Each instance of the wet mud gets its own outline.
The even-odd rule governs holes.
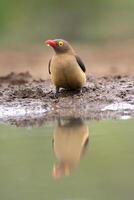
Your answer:
[[[57,118],[66,118],[73,117],[92,120],[109,119],[125,118],[125,116],[134,117],[134,77],[128,76],[121,76],[119,75],[106,77],[96,78],[92,76],[88,75],[87,80],[86,86],[83,88],[81,93],[78,91],[69,91],[62,89],[57,99],[54,98],[55,89],[50,80],[33,80],[29,73],[25,73],[17,74],[12,73],[5,77],[0,77],[0,122],[14,124],[18,126],[31,126],[35,125],[39,126],[49,121],[53,120]],[[115,103],[116,105],[117,108],[115,108]],[[123,109],[123,104],[125,106]]]

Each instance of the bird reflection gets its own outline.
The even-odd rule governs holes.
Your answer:
[[[58,178],[62,176],[69,176],[75,167],[79,164],[80,160],[86,149],[88,143],[89,133],[88,127],[82,119],[78,118],[71,118],[71,119],[63,121],[62,122],[59,118],[58,123],[58,124],[55,128],[53,134],[53,148],[55,155],[58,160],[58,163],[53,166],[52,174],[54,178]]]

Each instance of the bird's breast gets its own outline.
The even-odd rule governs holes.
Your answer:
[[[56,56],[52,59],[51,68],[51,78],[54,84],[58,87],[68,88],[73,89],[81,88],[85,83],[86,79],[86,75],[85,74],[80,67],[77,62],[74,56],[66,55],[62,55],[60,56]]]

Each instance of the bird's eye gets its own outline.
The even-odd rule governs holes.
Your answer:
[[[63,41],[60,41],[59,44],[59,46],[63,46],[64,45]]]

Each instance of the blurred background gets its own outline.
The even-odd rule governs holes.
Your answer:
[[[60,0],[33,0],[29,1],[23,0],[0,0],[0,76],[3,76],[12,72],[23,72],[28,71],[36,78],[40,78],[45,79],[49,77],[47,69],[47,64],[53,53],[52,50],[44,45],[44,40],[48,39],[61,38],[70,41],[77,53],[81,56],[85,63],[87,68],[87,72],[93,75],[97,76],[121,74],[134,74],[134,5],[134,0],[86,0],[82,1],[78,0],[70,0],[66,1]]]

